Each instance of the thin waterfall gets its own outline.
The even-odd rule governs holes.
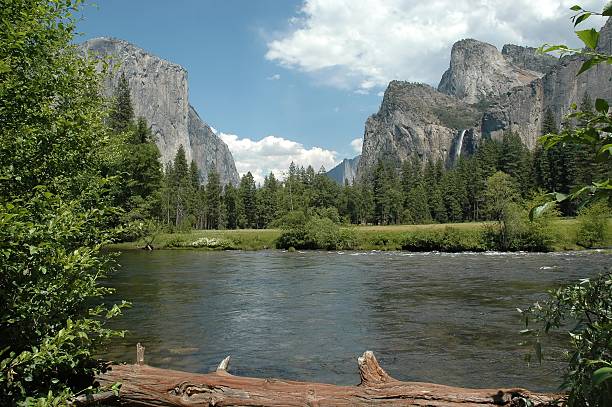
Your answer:
[[[457,162],[460,156],[462,149],[463,142],[465,133],[467,130],[462,130],[460,134],[456,149],[455,154],[455,162]]]

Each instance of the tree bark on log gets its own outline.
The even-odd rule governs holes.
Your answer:
[[[404,382],[392,378],[379,365],[373,353],[368,351],[358,358],[361,383],[356,386],[340,386],[329,384],[244,377],[235,376],[228,373],[229,357],[223,360],[215,372],[204,374],[197,374],[157,368],[142,364],[130,365],[114,365],[106,372],[97,378],[102,385],[122,382],[119,401],[121,406],[144,406],[148,407],[173,406],[316,406],[450,406],[474,407],[493,406],[504,406],[513,407],[558,405],[560,395],[535,393],[522,389],[468,389],[428,383]]]

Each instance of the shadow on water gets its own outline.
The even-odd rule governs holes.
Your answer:
[[[290,253],[275,251],[253,252],[156,251],[123,253],[120,258],[122,269],[109,281],[117,290],[116,297],[131,300],[134,306],[113,324],[116,329],[129,329],[130,335],[110,346],[106,358],[134,362],[135,342],[142,342],[146,347],[146,362],[155,366],[199,372],[209,372],[228,354],[233,355],[232,370],[235,374],[351,384],[359,383],[356,359],[364,350],[373,350],[384,368],[398,379],[435,382],[471,387],[521,386],[540,391],[554,390],[557,386],[561,350],[559,338],[545,348],[547,360],[543,366],[527,366],[523,359],[526,350],[519,346],[521,322],[515,307],[525,307],[541,297],[547,289],[604,270],[611,258],[604,254],[486,254],[330,253],[324,252]]]

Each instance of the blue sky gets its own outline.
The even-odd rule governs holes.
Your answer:
[[[83,40],[100,36],[110,36],[124,39],[154,54],[183,66],[189,71],[190,100],[204,120],[221,132],[236,160],[239,172],[250,170],[262,175],[271,169],[280,172],[292,159],[317,167],[323,164],[329,169],[342,158],[356,156],[367,117],[378,110],[386,84],[393,79],[423,82],[436,86],[442,73],[447,68],[451,45],[461,38],[476,38],[501,47],[504,43],[538,46],[545,42],[562,42],[574,44],[568,9],[577,0],[489,0],[476,2],[471,0],[175,0],[100,0],[97,6],[88,5],[78,26]],[[602,7],[604,1],[586,0],[581,4],[597,9]],[[287,160],[280,159],[279,153],[286,154]]]
[[[288,21],[299,9],[301,1],[256,0],[184,1],[104,0],[95,7],[89,6],[83,11],[83,19],[77,28],[84,34],[83,40],[100,36],[112,36],[127,40],[165,59],[178,63],[188,70],[189,76],[190,101],[197,109],[203,119],[220,131],[258,140],[266,136],[273,135],[303,143],[306,148],[317,146],[338,152],[338,157],[356,155],[350,145],[351,140],[362,136],[365,119],[378,109],[381,98],[375,94],[364,95],[320,84],[300,72],[284,68],[265,58],[268,43],[278,32],[287,30]]]

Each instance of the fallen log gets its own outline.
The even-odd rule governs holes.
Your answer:
[[[145,365],[143,348],[139,346],[138,365],[114,365],[105,373],[97,378],[102,385],[109,385],[116,382],[122,382],[119,399],[122,406],[308,406],[368,406],[375,405],[398,406],[460,406],[464,407],[505,406],[511,407],[560,405],[560,395],[535,393],[520,388],[504,389],[470,389],[427,383],[399,381],[391,377],[381,368],[372,352],[366,351],[358,360],[361,383],[356,386],[340,386],[329,384],[233,376],[228,371],[230,356],[223,360],[214,373],[197,374],[157,368]]]

